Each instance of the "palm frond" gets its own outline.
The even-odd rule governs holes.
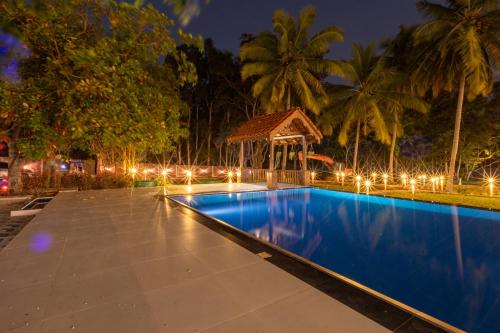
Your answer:
[[[298,27],[294,43],[299,46],[307,40],[309,30],[316,16],[316,11],[315,7],[311,6],[306,6],[301,10],[298,23]]]

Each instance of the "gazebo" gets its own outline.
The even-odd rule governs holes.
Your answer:
[[[269,168],[266,174],[267,187],[272,188],[277,188],[278,182],[284,172],[290,173],[290,171],[280,170],[275,170],[275,153],[274,151],[276,146],[283,146],[283,155],[287,156],[287,146],[293,144],[302,146],[302,156],[307,156],[307,146],[312,143],[320,143],[323,136],[319,130],[300,108],[295,108],[288,111],[259,116],[255,117],[244,123],[233,133],[226,139],[229,144],[236,143],[240,144],[239,160],[240,176],[244,171],[244,142],[267,141],[270,146],[270,153]],[[308,185],[310,177],[307,167],[306,159],[303,159],[301,171],[291,171],[296,173],[297,177],[290,177],[298,180],[297,183],[301,185]]]

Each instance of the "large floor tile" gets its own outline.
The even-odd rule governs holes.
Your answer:
[[[159,332],[158,326],[149,306],[146,304],[144,295],[134,295],[121,300],[96,306],[88,309],[50,318],[43,321],[40,332],[41,333],[79,332],[92,333],[150,333]]]
[[[290,333],[315,332],[319,333],[322,332],[357,333],[362,332],[379,333],[386,333],[390,331],[328,296],[313,288],[309,288],[303,291],[257,310],[254,313],[271,332],[285,332]]]
[[[190,254],[184,254],[175,256],[136,263],[131,265],[133,268],[143,291],[148,291],[161,288],[170,285],[179,283],[188,280],[208,275],[210,272],[206,266],[200,261]]]
[[[48,283],[46,284],[40,284],[21,289],[6,291],[2,291],[0,294],[0,332],[4,332],[15,329],[20,329],[25,327],[34,326],[42,319],[49,297],[51,285]]]
[[[230,270],[215,274],[216,278],[233,297],[248,310],[253,310],[264,306],[291,295],[297,293],[306,288],[310,288],[308,285],[269,263],[264,261],[242,267],[241,268]]]
[[[242,314],[244,310],[211,276],[196,279],[148,293],[148,301],[163,332],[174,332],[178,333],[187,332],[196,332],[233,318]]]
[[[169,257],[187,253],[187,251],[183,245],[183,242],[175,238],[168,238],[154,241],[150,241],[126,247],[126,255],[130,263],[134,263],[144,261]]]
[[[105,270],[127,265],[129,262],[124,249],[121,245],[116,245],[105,250],[91,250],[82,252],[74,251],[65,251],[58,269],[56,277],[59,280],[81,278],[93,273],[101,272]]]
[[[139,284],[134,272],[127,266],[109,270],[79,279],[74,279],[56,280],[54,283],[45,315],[46,317],[50,317],[80,310],[125,297],[126,296],[136,294],[140,292]]]
[[[233,246],[218,246],[205,249],[199,249],[192,252],[196,257],[206,264],[209,269],[213,272],[217,272],[232,269],[262,261],[263,259],[251,252],[241,247]]]

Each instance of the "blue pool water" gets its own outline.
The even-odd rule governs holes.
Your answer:
[[[372,289],[466,331],[483,333],[500,332],[500,212],[458,207],[309,188],[286,190],[187,196],[178,196],[174,199],[273,244],[358,282]]]

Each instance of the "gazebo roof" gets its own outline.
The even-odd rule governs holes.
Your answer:
[[[295,108],[288,111],[259,116],[255,117],[244,123],[234,132],[227,138],[228,143],[232,143],[244,141],[248,141],[269,140],[273,139],[281,143],[301,143],[300,135],[304,135],[307,143],[319,143],[323,137],[319,130],[310,119],[302,112],[300,108]]]

